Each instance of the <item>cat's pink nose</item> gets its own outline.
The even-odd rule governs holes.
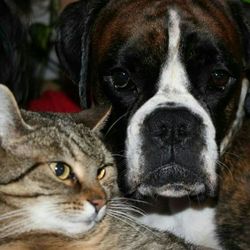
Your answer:
[[[96,212],[100,212],[98,211],[106,204],[106,200],[104,199],[95,199],[91,200],[87,200],[95,207],[96,211]]]

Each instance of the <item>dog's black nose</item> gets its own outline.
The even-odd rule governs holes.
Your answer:
[[[161,144],[164,145],[168,144],[169,145],[176,145],[184,143],[185,144],[187,140],[192,138],[199,122],[198,120],[199,118],[195,116],[189,111],[183,108],[175,108],[173,109],[161,108],[152,113],[146,118],[145,123],[147,129],[147,133],[154,138]]]
[[[200,181],[196,176],[201,176],[201,171],[202,161],[200,155],[201,150],[204,144],[204,125],[200,117],[186,108],[167,107],[163,107],[155,110],[155,111],[148,115],[143,124],[144,125],[141,131],[143,136],[142,147],[145,157],[144,163],[147,174],[146,182],[149,178],[151,184],[161,186],[165,183],[178,183],[178,181],[185,180],[188,184]]]

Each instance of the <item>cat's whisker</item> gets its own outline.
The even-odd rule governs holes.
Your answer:
[[[125,217],[120,218],[122,217],[121,216],[116,214],[116,213],[110,211],[106,213],[108,214],[107,215],[116,219],[124,223],[125,224],[126,224],[132,228],[136,231],[142,233],[139,228],[133,225],[128,221],[127,221]]]
[[[115,210],[127,212],[133,213],[143,216],[146,214],[142,212],[135,209],[134,209],[127,207],[121,207],[117,206],[113,207],[112,206],[108,208],[111,210]]]
[[[3,239],[11,236],[17,234],[21,234],[25,232],[26,232],[31,229],[31,225],[29,223],[28,224],[26,219],[21,219],[23,220],[19,220],[12,222],[9,224],[0,228],[0,239]],[[28,225],[30,226],[27,226]]]
[[[140,208],[136,206],[131,204],[132,203],[128,203],[116,201],[115,202],[111,202],[108,204],[112,205],[128,207],[140,210],[141,211],[145,211]]]
[[[137,203],[141,203],[151,205],[153,205],[149,202],[145,201],[131,198],[123,197],[116,197],[111,200],[112,201],[121,200],[126,202],[126,201],[130,202],[129,201]]]
[[[142,212],[143,213],[145,213],[145,211],[141,208],[134,205],[129,202],[126,202],[125,200],[125,202],[121,200],[122,201],[116,200],[112,200],[108,203],[111,205],[117,205],[115,206],[119,205],[117,206],[129,207]]]
[[[135,217],[131,215],[129,215],[120,211],[113,211],[111,212],[117,216],[132,222],[136,224],[138,226],[148,231],[154,235],[158,237],[160,236],[157,234],[148,227],[147,226],[142,224],[138,222],[137,223],[136,217]]]
[[[118,204],[112,203],[108,206],[108,209],[114,209],[121,210],[130,211],[141,215],[145,215],[145,211],[144,211],[141,209],[134,206],[131,206],[126,204],[116,203]]]
[[[26,209],[25,211],[25,209],[18,209],[20,210],[16,210],[9,212],[5,213],[1,215],[0,216],[0,221],[6,220],[14,217],[18,217],[25,216]]]
[[[113,157],[120,157],[126,159],[128,158],[124,155],[120,154],[112,154]]]

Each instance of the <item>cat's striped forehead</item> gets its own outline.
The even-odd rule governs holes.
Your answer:
[[[113,164],[113,160],[109,151],[107,151],[104,145],[100,140],[90,129],[83,125],[75,123],[66,119],[53,119],[44,117],[42,118],[39,114],[31,113],[25,113],[23,116],[25,121],[33,128],[26,132],[20,137],[14,140],[15,141],[8,146],[8,154],[1,158],[15,166],[16,164],[16,171],[6,175],[6,180],[2,178],[2,182],[7,183],[13,181],[31,170],[34,166],[48,162],[64,162],[77,171],[78,175],[84,180],[86,171],[96,173],[96,170],[101,166]],[[11,154],[11,158],[7,157]]]

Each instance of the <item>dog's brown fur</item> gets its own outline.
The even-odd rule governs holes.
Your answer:
[[[207,29],[221,39],[222,39],[225,44],[228,44],[228,48],[231,48],[231,53],[237,57],[240,61],[241,56],[240,53],[241,51],[238,31],[236,30],[234,22],[225,14],[225,1],[202,1],[201,8],[199,1],[195,2],[188,0],[183,1],[181,0],[172,2],[174,1],[159,0],[154,3],[148,0],[132,1],[134,0],[123,1],[110,1],[109,5],[102,11],[96,21],[96,25],[92,43],[94,49],[98,48],[96,59],[101,60],[111,46],[114,42],[114,37],[117,39],[122,39],[130,37],[134,34],[148,34],[152,33],[157,34],[152,41],[152,37],[147,37],[142,42],[152,46],[152,42],[156,48],[163,47],[166,42],[164,32],[164,27],[165,17],[169,6],[175,7],[180,11],[184,13],[185,18],[199,24],[202,29]]]
[[[224,245],[225,249],[249,249],[250,245],[250,120],[246,120],[243,125],[241,132],[239,133],[230,150],[225,153],[225,163],[223,163],[222,169],[220,174],[221,182],[217,211],[218,233],[220,238],[224,240],[220,241]]]

